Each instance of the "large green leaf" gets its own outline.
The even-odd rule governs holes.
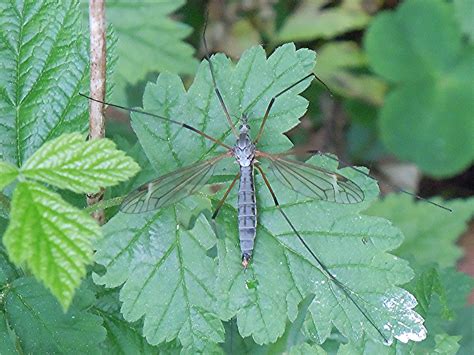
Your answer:
[[[12,201],[9,226],[4,235],[3,240],[12,261],[17,264],[26,264],[31,270],[33,274],[45,284],[58,299],[63,307],[67,308],[71,302],[75,291],[86,273],[86,265],[91,262],[93,253],[92,240],[100,236],[100,228],[93,219],[74,207],[65,202],[60,196],[41,185],[33,182],[19,182],[14,191]]]
[[[135,321],[145,315],[145,319],[143,332],[150,344],[157,344],[178,338],[183,346],[202,350],[210,343],[222,342],[224,329],[216,314],[215,266],[213,260],[205,254],[213,245],[212,231],[207,221],[201,216],[191,230],[180,228],[177,215],[184,212],[178,208],[171,207],[153,215],[138,215],[131,219],[119,214],[107,224],[105,231],[107,239],[98,244],[97,262],[107,267],[107,275],[96,278],[96,282],[112,287],[126,282],[120,294],[120,299],[123,303],[122,312],[126,320]]]
[[[319,341],[325,341],[334,324],[348,338],[359,339],[364,331],[380,341],[381,337],[343,292],[327,279],[296,238],[276,208],[259,175],[255,183],[258,194],[259,224],[253,262],[246,273],[242,269],[237,230],[236,191],[230,194],[217,220],[217,228],[220,237],[217,241],[203,217],[189,218],[204,207],[205,196],[215,203],[218,197],[204,192],[202,196],[186,198],[176,205],[151,213],[136,215],[118,214],[105,227],[105,237],[97,246],[97,262],[106,268],[95,280],[109,288],[123,285],[120,295],[124,317],[131,322],[144,316],[144,332],[148,340],[154,344],[176,338],[186,346],[202,349],[204,337],[211,342],[217,340],[219,318],[226,320],[235,316],[241,336],[251,336],[260,344],[274,341],[283,334],[287,320],[295,320],[300,302],[312,293],[316,296],[309,308],[309,317],[315,322]],[[365,191],[366,202],[355,205],[342,205],[313,201],[289,191],[270,175],[270,180],[290,218],[313,249],[339,279],[351,288],[351,292],[388,339],[422,340],[425,332],[421,317],[411,309],[417,304],[414,297],[397,286],[406,282],[413,276],[406,262],[386,253],[401,244],[401,234],[384,219],[359,215],[377,195],[378,191],[373,181],[358,173],[347,169],[342,172],[353,178]],[[296,51],[294,45],[288,44],[279,48],[267,59],[261,47],[249,48],[235,66],[223,55],[213,56],[217,82],[234,121],[244,113],[248,115],[251,132],[256,132],[271,97],[311,72],[315,61],[314,52],[305,49]],[[235,142],[213,89],[208,63],[202,62],[194,82],[186,93],[178,77],[170,75],[161,75],[156,84],[148,84],[144,98],[144,110],[186,122],[231,145]],[[137,114],[132,116],[132,125],[151,163],[160,175],[222,150],[195,134],[157,119]],[[297,95],[309,84],[308,80],[277,98],[258,148],[267,151],[279,151],[291,148],[291,144],[282,133],[295,126],[307,107],[307,101]],[[238,172],[235,164],[222,164],[216,173],[228,177]],[[313,162],[336,170],[334,160],[320,158]],[[217,245],[217,269],[210,256],[216,255],[213,245]],[[191,338],[195,329],[200,329],[200,338]],[[186,294],[193,295],[189,303],[183,303]],[[167,322],[172,311],[175,318],[174,322]]]
[[[408,195],[394,194],[388,196],[372,205],[368,210],[368,214],[386,218],[402,230],[405,236],[404,243],[394,252],[401,257],[414,256],[419,263],[428,263],[437,262],[443,267],[456,265],[456,262],[462,254],[460,248],[456,245],[456,241],[467,228],[467,224],[474,215],[474,199],[445,201],[434,200],[454,210],[451,213],[424,202],[416,202]]]
[[[46,143],[32,155],[20,169],[22,176],[79,193],[86,193],[97,192],[102,187],[112,186],[133,176],[140,170],[139,165],[121,151],[116,149],[115,145],[110,139],[102,139],[86,141],[82,135],[77,133],[63,135]]]
[[[0,21],[2,25],[2,33],[0,39],[0,114],[2,121],[0,128],[0,159],[7,161],[19,166],[46,141],[66,132],[83,131],[87,126],[87,102],[77,94],[86,88],[88,79],[88,56],[86,44],[80,24],[80,13],[77,1],[69,0],[60,2],[49,0],[41,1],[27,0],[0,2]]]
[[[388,148],[400,158],[415,162],[423,171],[434,176],[450,176],[464,169],[471,164],[474,158],[474,146],[468,143],[474,141],[474,121],[472,117],[474,106],[472,94],[474,47],[464,45],[460,28],[456,21],[452,4],[441,0],[410,0],[405,2],[394,12],[380,14],[373,22],[367,32],[365,42],[369,61],[375,72],[394,83],[394,89],[390,92],[380,113],[380,123],[381,137]]]
[[[114,100],[123,102],[125,98],[125,88],[128,83],[135,83],[144,79],[146,74],[153,71],[165,71],[192,74],[197,66],[197,62],[193,57],[194,49],[182,40],[191,33],[191,27],[171,19],[169,15],[185,4],[185,0],[174,1],[170,0],[159,0],[152,2],[139,2],[119,0],[107,1],[107,18],[113,24],[119,40],[117,50],[119,59],[117,63],[117,69],[112,80],[117,87]]]
[[[40,284],[32,278],[22,278],[15,279],[5,290],[2,310],[0,314],[0,339],[7,339],[11,333],[14,340],[11,346],[12,352],[1,352],[7,354],[65,354],[78,353],[99,354],[98,346],[105,338],[105,330],[101,325],[102,319],[89,311],[93,300],[93,295],[89,292],[82,289],[66,314],[55,298]],[[1,349],[6,343],[1,343],[0,348]]]
[[[363,1],[359,0],[345,0],[335,6],[326,6],[332,3],[328,0],[304,0],[293,14],[291,14],[277,35],[278,41],[307,41],[321,38],[328,39],[347,32],[364,28],[368,24],[370,17],[364,9]]]

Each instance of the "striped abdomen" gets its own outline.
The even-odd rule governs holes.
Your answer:
[[[242,255],[242,260],[244,267],[246,267],[251,256],[254,246],[254,241],[256,233],[257,217],[255,193],[253,175],[253,169],[252,165],[247,167],[241,167],[240,172],[240,182],[238,196],[238,221],[240,244]]]

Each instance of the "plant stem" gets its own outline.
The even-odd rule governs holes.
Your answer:
[[[106,40],[105,9],[104,0],[90,0],[89,5],[90,39],[90,96],[97,100],[104,101],[105,97],[106,83]],[[102,103],[90,100],[89,139],[99,139],[104,138],[105,134],[104,107]],[[87,202],[88,206],[95,205],[103,199],[104,195],[104,189],[95,194],[87,194]],[[105,215],[103,210],[95,210],[91,215],[102,225],[105,221]]]

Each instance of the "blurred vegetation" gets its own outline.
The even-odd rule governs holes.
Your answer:
[[[474,111],[473,37],[472,17],[466,16],[472,9],[472,2],[460,0],[454,2],[423,0],[405,2],[374,0],[230,1],[201,1],[191,0],[177,10],[174,17],[182,23],[164,22],[166,33],[157,28],[142,40],[154,44],[146,51],[129,39],[130,28],[124,30],[122,17],[109,10],[110,20],[117,28],[118,37],[122,31],[127,37],[119,41],[119,48],[128,53],[124,58],[119,55],[117,76],[125,81],[126,104],[139,106],[146,81],[155,80],[160,70],[189,75],[195,70],[197,61],[191,57],[193,48],[198,59],[206,55],[201,41],[207,10],[209,19],[206,34],[211,53],[223,52],[237,60],[243,51],[253,45],[263,45],[268,55],[283,42],[294,42],[296,46],[314,49],[318,55],[314,72],[330,87],[333,97],[315,80],[304,95],[310,102],[310,107],[300,126],[289,133],[290,138],[299,146],[333,152],[350,163],[368,165],[378,177],[413,191],[420,190],[427,196],[440,195],[446,198],[467,196],[472,193],[474,146],[474,122],[471,115]],[[146,31],[148,25],[157,23],[146,18],[155,19],[183,4],[177,1],[175,8],[153,7],[144,10],[147,14],[140,26],[140,31]],[[120,82],[113,98],[123,98]],[[167,64],[162,59],[171,53],[174,59]],[[175,39],[186,37],[187,45],[177,43]],[[138,14],[141,10],[133,9],[132,15]],[[131,56],[136,65],[128,64]],[[137,21],[126,20],[135,26]],[[193,78],[188,75],[188,86]]]

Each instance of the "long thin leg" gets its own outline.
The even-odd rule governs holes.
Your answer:
[[[215,92],[225,113],[227,119],[231,129],[235,136],[238,137],[238,132],[233,123],[228,110],[225,104],[222,96],[217,86],[212,62],[210,57],[206,39],[205,34],[207,26],[208,16],[206,13],[206,17],[204,25],[203,34],[203,42],[205,50],[205,54],[207,61],[208,61],[212,79]]]
[[[272,97],[266,110],[258,133],[256,138],[254,142],[255,146],[257,144],[263,132],[264,127],[268,117],[271,109],[276,99],[277,98],[293,88],[294,87],[307,79],[313,76],[314,77],[326,88],[331,95],[332,97],[332,93],[328,86],[318,77],[313,73],[310,73],[290,86],[286,88]]]
[[[213,214],[211,218],[213,222],[215,220],[220,210],[228,196],[230,192],[239,178],[240,176],[240,171],[235,177],[232,182],[227,189],[224,195],[220,201],[219,202],[216,209]]]
[[[137,109],[127,107],[95,99],[80,92],[79,95],[93,101],[102,103],[103,104],[125,110],[131,112],[139,113],[145,115],[157,118],[180,126],[184,128],[194,132],[215,143],[229,150],[232,150],[232,147],[226,144],[191,126],[183,122],[178,121],[162,116],[144,111]]]
[[[320,259],[312,250],[296,229],[286,214],[281,208],[277,198],[265,174],[260,166],[256,164],[255,166],[260,173],[272,197],[276,207],[280,212],[299,240],[305,248],[311,255],[320,267],[320,269],[326,277],[336,284],[342,291],[351,301],[364,317],[373,327],[384,340],[388,344],[388,340],[379,328],[376,326],[375,322],[361,304],[360,304],[354,299],[353,294],[355,295],[355,292],[353,291],[337,279],[325,265]]]

